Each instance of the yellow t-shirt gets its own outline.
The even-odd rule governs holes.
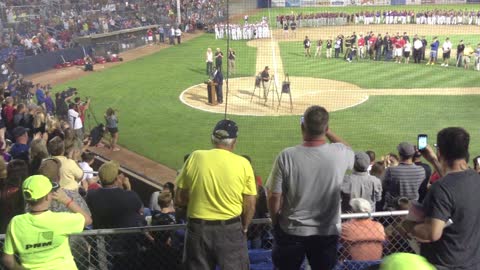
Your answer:
[[[191,218],[197,218],[207,220],[227,220],[241,215],[243,206],[243,194],[248,195],[256,195],[256,184],[252,168],[248,160],[227,150],[219,149],[214,149],[210,150],[199,150],[192,153],[186,162],[180,174],[176,180],[177,187],[189,190],[189,201],[187,209],[187,216]]]
[[[471,56],[474,51],[472,47],[469,46],[465,48],[464,51],[464,55],[467,56]]]
[[[73,160],[63,156],[53,156],[60,161],[61,165],[59,173],[60,175],[60,181],[59,183],[62,188],[70,190],[78,190],[79,186],[78,187],[78,183],[83,177],[83,171],[77,163],[77,162]]]
[[[23,267],[33,270],[37,269],[48,270],[77,270],[70,248],[68,238],[69,234],[82,232],[84,227],[84,216],[78,213],[56,212],[48,211],[38,215],[33,215],[29,213],[15,216],[8,225],[4,247],[4,253],[11,255],[18,254]]]

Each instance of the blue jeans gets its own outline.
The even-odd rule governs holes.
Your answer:
[[[308,236],[300,236],[290,235],[282,231],[282,229],[277,225],[274,229],[274,244],[272,254],[272,258],[276,269],[283,270],[299,270],[306,256],[312,269],[319,270],[333,270],[337,262],[337,246],[339,237],[335,235],[322,236],[318,235]]]

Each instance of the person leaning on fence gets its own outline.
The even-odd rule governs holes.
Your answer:
[[[277,157],[267,182],[267,199],[270,216],[274,227],[274,244],[272,258],[275,266],[281,270],[299,269],[306,255],[312,268],[318,270],[333,269],[337,262],[337,247],[340,231],[340,191],[346,170],[353,169],[354,161],[354,153],[347,143],[329,129],[329,115],[325,108],[318,106],[311,106],[305,112],[301,120],[300,126],[304,142],[300,145],[284,149]],[[327,139],[331,142],[327,144]]]
[[[211,138],[214,149],[194,151],[185,163],[176,181],[178,188],[175,198],[175,206],[187,206],[187,232],[184,258],[185,270],[207,270],[214,269],[217,264],[222,270],[240,270],[249,269],[246,235],[255,210],[256,193],[256,185],[253,170],[247,159],[233,153],[237,142],[238,127],[235,122],[228,120],[221,120],[216,125],[212,133]]]
[[[170,230],[166,230],[164,231],[157,231],[151,233],[154,239],[154,246],[150,251],[151,255],[150,262],[152,269],[158,269],[167,268],[172,270],[181,269],[181,249],[179,244],[180,240],[176,236],[178,231]],[[175,215],[175,210],[173,206],[173,199],[172,192],[168,191],[162,191],[157,199],[161,209],[160,211],[154,211],[152,214],[152,226],[171,225],[178,224]],[[159,253],[163,257],[159,260],[155,258]]]
[[[343,243],[343,247],[346,252],[345,259],[364,261],[369,260],[380,260],[382,257],[383,247],[383,243],[386,239],[384,228],[379,222],[373,220],[369,217],[363,217],[350,220],[346,222],[342,223],[341,242]],[[370,202],[361,198],[355,198],[350,201],[350,206],[354,213],[362,213],[370,214],[372,211],[372,207]]]
[[[115,161],[110,161],[103,164],[99,169],[98,175],[103,188],[88,191],[86,199],[87,204],[92,214],[94,229],[104,229],[121,228],[138,227],[143,225],[142,218],[143,209],[142,202],[137,194],[130,190],[125,190],[121,188],[129,179],[119,173],[119,164]],[[107,239],[107,250],[111,256],[109,259],[115,270],[126,269],[140,269],[139,266],[142,262],[138,260],[139,252],[139,244],[143,238],[141,234],[123,234],[119,235],[110,235]]]
[[[69,234],[78,233],[92,222],[91,217],[82,209],[60,189],[53,191],[52,182],[44,176],[39,175],[35,175],[26,179],[22,186],[22,190],[25,200],[30,207],[29,212],[13,218],[8,227],[4,247],[3,263],[10,269],[77,269],[72,255],[70,249],[68,241]],[[53,213],[49,209],[53,199],[65,205],[72,213]],[[17,263],[15,255],[19,256],[21,266]]]
[[[457,127],[450,127],[441,130],[437,135],[437,155],[429,145],[422,153],[423,157],[432,164],[442,177],[431,186],[423,202],[423,206],[418,215],[418,223],[410,222],[403,223],[405,229],[421,242],[421,255],[426,257],[428,261],[436,266],[438,270],[454,269],[473,270],[480,269],[480,249],[478,245],[480,241],[480,234],[477,230],[480,226],[480,212],[477,207],[480,203],[480,175],[468,167],[470,134],[464,129]]]

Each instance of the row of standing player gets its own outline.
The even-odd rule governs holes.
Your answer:
[[[254,39],[269,38],[271,34],[269,26],[267,22],[263,22],[255,24],[247,24],[243,25],[237,24],[222,25],[224,24],[215,25],[214,30],[215,28],[215,39],[229,38],[233,40],[249,40]]]
[[[427,47],[428,43],[424,36],[420,38],[417,34],[413,38],[412,43],[410,43],[410,38],[405,31],[403,35],[398,34],[390,38],[388,31],[383,38],[379,33],[376,37],[372,32],[368,33],[365,37],[361,34],[358,40],[355,31],[351,36],[345,37],[339,35],[336,40],[330,39],[326,40],[326,57],[331,59],[333,49],[335,52],[335,58],[338,58],[340,53],[343,53],[343,43],[344,39],[346,50],[344,55],[344,59],[350,62],[355,58],[369,58],[373,60],[394,60],[397,64],[403,61],[408,64],[413,51],[414,63],[421,63],[422,60],[426,60]],[[474,50],[470,43],[464,44],[462,39],[457,46],[457,51],[455,65],[469,70],[470,63],[473,62],[476,70],[480,71],[480,43]],[[441,66],[448,67],[453,46],[448,36],[441,46],[437,37],[434,37],[430,45],[430,50],[427,65],[435,65],[438,59],[439,49],[442,49],[442,62]],[[305,57],[311,57],[310,49],[311,45],[310,39],[306,36],[303,42]],[[323,44],[323,39],[318,39],[315,57],[321,57]]]

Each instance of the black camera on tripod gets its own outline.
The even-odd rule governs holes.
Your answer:
[[[64,101],[67,98],[78,94],[77,88],[69,87],[68,89],[61,92],[61,97]]]
[[[22,79],[18,79],[15,85],[15,90],[19,99],[19,102],[23,102],[28,103],[29,100],[34,96],[34,92],[32,91],[34,87],[34,85],[31,81],[27,81]]]

